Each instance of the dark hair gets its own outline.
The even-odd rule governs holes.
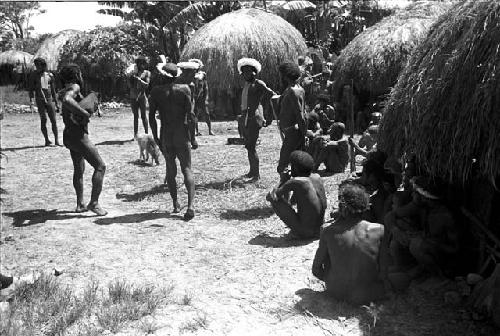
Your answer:
[[[285,62],[279,65],[279,72],[285,77],[289,78],[289,79],[294,81],[299,79],[301,75],[301,72],[299,67],[296,63],[290,62]]]
[[[241,70],[243,73],[243,69],[248,68],[253,69],[253,72],[257,73],[258,72],[256,67],[246,64],[248,65],[245,65],[241,66]]]
[[[299,66],[303,64],[304,64],[305,60],[306,59],[302,56],[299,56],[298,59],[298,64]]]
[[[38,57],[34,59],[33,63],[36,65],[38,64],[45,68],[47,68],[47,64],[45,59],[41,57]]]
[[[64,85],[68,84],[73,83],[77,84],[81,86],[83,85],[83,80],[81,74],[80,67],[76,64],[67,64],[63,66],[62,66],[59,72],[59,76],[62,83]]]
[[[360,214],[364,212],[369,209],[370,205],[370,198],[368,194],[365,189],[361,186],[357,184],[349,183],[345,183],[339,187],[339,202],[343,203],[346,209],[352,214]]]
[[[294,150],[290,155],[290,161],[291,165],[294,169],[298,176],[309,176],[313,170],[314,166],[314,161],[311,155],[306,152],[298,150]]]

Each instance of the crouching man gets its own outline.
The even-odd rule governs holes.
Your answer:
[[[278,216],[291,230],[291,234],[302,239],[317,238],[324,220],[324,216],[327,204],[324,186],[323,182],[320,176],[316,174],[311,174],[314,164],[312,157],[307,153],[303,151],[293,151],[290,156],[291,170],[291,178],[280,186],[280,187],[269,192],[266,198],[271,204],[275,212]],[[297,212],[292,206],[289,201],[291,191],[297,203]]]
[[[384,232],[383,225],[362,220],[362,215],[369,207],[369,194],[360,186],[348,183],[340,187],[339,194],[339,217],[331,225],[324,229],[321,235],[318,249],[313,262],[312,271],[314,276],[325,282],[327,293],[331,295],[338,300],[344,300],[354,304],[365,304],[385,297],[385,287],[379,269],[379,252]]]

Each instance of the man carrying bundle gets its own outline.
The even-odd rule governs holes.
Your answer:
[[[198,123],[200,116],[203,116],[207,125],[209,135],[214,135],[211,128],[211,119],[208,107],[209,103],[209,92],[207,78],[207,74],[202,70],[203,66],[203,62],[198,59],[190,59],[189,62],[194,62],[199,64],[198,70],[194,77],[194,90],[193,94],[195,117],[196,115],[196,121],[195,126],[196,136],[200,136],[202,135],[199,131],[198,127]]]
[[[150,105],[149,119],[153,137],[165,155],[167,183],[173,204],[173,212],[177,214],[180,210],[180,206],[177,198],[177,186],[176,181],[177,169],[175,159],[178,158],[184,178],[184,182],[188,193],[188,204],[184,219],[187,220],[194,218],[194,210],[193,205],[195,190],[195,185],[191,168],[191,158],[190,135],[189,125],[193,123],[195,119],[192,108],[191,91],[188,85],[182,84],[174,84],[175,79],[179,76],[182,71],[174,64],[168,63],[158,69],[163,77],[160,85],[156,86],[152,89],[149,103]],[[156,111],[158,111],[161,125],[160,131],[160,135],[158,138],[157,124],[155,116]]]
[[[59,112],[59,107],[55,87],[55,80],[53,74],[47,71],[47,64],[44,58],[35,58],[34,63],[36,69],[30,78],[28,88],[29,86],[30,107],[34,96],[41,122],[41,130],[45,140],[45,146],[51,146],[52,144],[48,137],[47,126],[47,115],[50,120],[56,146],[61,146],[59,142],[56,115],[56,111]]]
[[[237,65],[239,73],[245,80],[241,98],[241,116],[238,117],[240,126],[244,137],[245,147],[247,149],[250,168],[249,172],[245,176],[253,182],[260,179],[259,160],[256,148],[260,130],[265,123],[262,103],[264,100],[269,101],[276,93],[265,84],[262,80],[256,79],[256,75],[261,71],[261,65],[257,60],[250,58],[243,58],[238,61]]]
[[[279,117],[279,126],[283,136],[283,141],[281,149],[277,171],[280,175],[283,181],[286,169],[290,161],[290,154],[294,151],[303,148],[307,129],[305,113],[304,109],[305,105],[304,89],[297,83],[300,77],[301,73],[297,64],[290,62],[284,62],[279,67],[280,77],[284,90],[279,101],[280,110]]]

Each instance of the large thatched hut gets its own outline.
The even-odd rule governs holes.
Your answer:
[[[68,29],[70,30],[64,30],[49,38],[45,39],[34,56],[34,58],[41,57],[45,59],[47,63],[48,70],[52,71],[56,71],[58,66],[61,54],[64,46],[68,40],[75,38],[82,32],[75,30]]]
[[[31,63],[33,57],[34,56],[26,52],[17,50],[9,50],[4,52],[0,53],[0,65],[5,64],[16,65],[18,61],[22,63],[26,63],[27,64]]]
[[[397,11],[392,15],[385,18],[375,25],[367,29],[355,38],[344,48],[334,64],[332,76],[334,80],[334,86],[333,90],[334,100],[340,100],[341,92],[343,85],[352,83],[357,91],[373,97],[388,93],[397,80],[398,75],[405,65],[410,54],[426,36],[432,24],[436,21],[437,17],[447,11],[450,6],[450,2],[420,1]]]
[[[23,74],[31,68],[33,55],[26,52],[15,50],[10,50],[0,53],[0,85],[11,84],[16,83],[19,79],[19,74],[14,71],[14,69],[19,62],[22,66]]]
[[[500,227],[497,222],[500,215],[500,193],[497,188],[500,184],[500,22],[500,0],[484,1],[470,1],[460,2],[437,21],[426,38],[415,51],[401,74],[386,106],[382,123],[379,147],[392,156],[414,155],[423,171],[432,177],[446,181],[453,192],[447,194],[466,216],[470,226],[476,228],[491,241],[492,235],[500,239]]]
[[[279,16],[257,9],[242,9],[221,16],[200,28],[191,38],[185,46],[181,55],[181,60],[187,60],[191,58],[197,58],[203,60],[211,88],[219,90],[230,90],[241,87],[241,80],[236,67],[238,60],[243,57],[250,57],[259,60],[262,65],[262,71],[259,77],[276,90],[279,86],[279,78],[278,67],[280,63],[286,60],[296,61],[299,55],[305,55],[307,51],[305,41],[299,31]]]

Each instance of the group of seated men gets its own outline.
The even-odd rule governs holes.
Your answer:
[[[327,292],[337,299],[361,304],[385,298],[390,291],[404,291],[413,279],[431,275],[441,277],[450,275],[452,262],[459,249],[459,233],[452,214],[443,200],[443,187],[426,177],[417,175],[415,161],[409,161],[404,166],[398,161],[386,158],[385,154],[376,150],[367,152],[362,172],[342,182],[338,192],[338,209],[329,215],[333,218],[325,223],[324,216],[327,206],[325,188],[321,177],[315,173],[316,163],[311,155],[304,151],[295,151],[290,155],[291,173],[290,179],[268,193],[267,198],[277,215],[290,229],[290,235],[297,239],[314,239],[320,237],[319,246],[314,258],[312,269],[314,275],[325,282]]]

